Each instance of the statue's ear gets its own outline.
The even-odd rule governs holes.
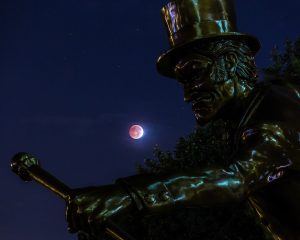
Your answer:
[[[227,53],[225,57],[226,61],[226,69],[229,75],[229,76],[233,76],[235,75],[238,61],[238,59],[237,55],[233,52],[228,52],[230,53]]]

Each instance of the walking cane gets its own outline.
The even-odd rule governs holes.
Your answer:
[[[18,153],[12,158],[11,163],[11,167],[12,171],[16,173],[20,178],[26,182],[32,181],[33,180],[37,182],[48,189],[53,192],[60,197],[67,203],[71,199],[72,195],[72,189],[71,189],[52,175],[43,169],[41,167],[38,160],[34,158],[34,157],[27,153]],[[117,225],[112,222],[108,222],[105,227],[104,233],[106,238],[108,237],[111,240],[134,240],[134,238],[120,229]]]

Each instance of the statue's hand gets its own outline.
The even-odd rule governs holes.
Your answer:
[[[127,194],[125,190],[118,185],[109,185],[105,186],[79,189],[74,190],[73,195],[75,197],[72,197],[67,205],[66,217],[69,224],[69,231],[74,232],[83,231],[89,234],[96,235],[103,230],[105,223],[113,218],[117,218],[122,215],[127,214],[131,211],[132,206],[132,202],[131,197]]]

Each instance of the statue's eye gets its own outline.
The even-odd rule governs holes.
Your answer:
[[[210,62],[206,61],[196,60],[198,59],[194,59],[192,60],[187,61],[183,62],[180,62],[175,68],[176,77],[180,82],[185,83],[190,81],[194,79],[198,79],[202,77],[208,70],[210,65],[211,65]]]
[[[206,73],[208,70],[208,65],[200,62],[194,62],[186,66],[184,73],[185,76],[190,79],[198,78],[202,77],[204,73]]]

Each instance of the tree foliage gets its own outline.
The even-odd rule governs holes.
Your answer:
[[[229,134],[231,129],[229,123],[221,120],[209,123],[203,127],[199,127],[192,133],[186,137],[180,137],[177,142],[174,152],[169,151],[163,152],[157,145],[153,150],[154,159],[145,159],[145,165],[139,165],[137,170],[141,173],[145,173],[149,172],[154,173],[158,173],[176,172],[191,169],[195,167],[201,168],[205,168],[215,164],[222,165],[228,161],[227,157],[230,153],[230,143],[229,145],[230,138]]]
[[[283,51],[280,51],[276,45],[272,50],[270,55],[272,63],[269,67],[263,69],[263,71],[267,80],[270,80],[282,82],[288,82],[296,84],[300,84],[300,37],[294,42],[287,40]]]

